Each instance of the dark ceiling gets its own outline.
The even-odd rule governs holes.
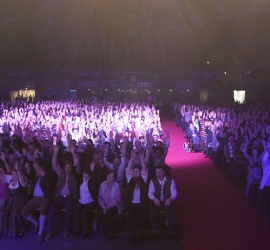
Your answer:
[[[19,0],[0,0],[0,66],[6,68],[37,69],[45,69],[124,70],[128,69],[137,70],[150,70],[181,71],[181,69],[242,71],[251,68],[257,70],[270,68],[270,0],[264,0]]]

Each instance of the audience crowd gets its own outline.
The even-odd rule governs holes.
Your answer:
[[[257,197],[259,202],[270,202],[270,164],[269,160],[270,140],[270,108],[269,104],[256,102],[251,103],[225,102],[212,102],[203,102],[194,104],[174,102],[173,109],[176,125],[183,128],[186,134],[187,140],[192,142],[193,152],[201,151],[208,157],[215,161],[217,169],[223,170],[226,176],[235,182],[239,188],[243,189],[245,196],[248,200],[255,189],[258,188]],[[199,144],[204,146],[199,148]]]
[[[161,224],[158,223],[161,209],[167,214],[168,223],[167,228],[173,238],[177,240],[177,228],[175,216],[172,204],[177,196],[176,184],[169,174],[169,167],[164,163],[170,143],[169,131],[164,132],[161,125],[159,111],[153,105],[146,103],[101,102],[88,100],[72,101],[28,101],[19,99],[15,101],[2,101],[0,108],[0,234],[12,237],[21,237],[30,230],[38,233],[38,242],[48,241],[63,228],[63,237],[82,235],[85,239],[95,228],[93,221],[97,223],[96,227],[101,231],[107,239],[112,239],[121,229],[130,232],[130,237],[133,244],[139,244],[143,238],[143,231],[152,230],[153,240],[158,240]]]

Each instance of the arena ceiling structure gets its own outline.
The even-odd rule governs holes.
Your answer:
[[[0,0],[0,67],[4,68],[40,70],[53,69],[57,71],[84,70],[152,70],[170,72],[178,72],[191,69],[198,70],[211,70],[245,72],[257,71],[267,75],[270,67],[270,52],[269,48],[270,40],[270,0],[137,0],[13,0]]]

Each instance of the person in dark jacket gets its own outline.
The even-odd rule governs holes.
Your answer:
[[[159,224],[159,212],[163,210],[166,214],[168,221],[168,231],[171,232],[175,240],[178,240],[177,230],[177,226],[175,212],[172,203],[177,197],[177,193],[175,181],[171,177],[165,176],[165,170],[163,166],[156,166],[155,174],[156,172],[156,177],[150,181],[148,192],[148,196],[150,200],[149,209],[152,227],[154,239],[158,240],[160,236],[159,232],[162,230]]]
[[[32,199],[28,201],[22,209],[21,213],[23,217],[29,221],[34,224],[34,231],[38,232],[38,241],[40,242],[44,241],[43,231],[45,224],[46,219],[49,209],[51,203],[54,197],[54,191],[53,186],[51,181],[52,179],[50,175],[46,172],[46,168],[41,160],[37,160],[34,164],[35,172],[36,170],[36,175],[33,179],[31,183],[31,189],[33,197]],[[35,209],[39,209],[40,214],[39,221],[35,219],[32,213]]]
[[[82,231],[82,234],[83,238],[87,238],[89,236],[91,227],[91,222],[93,218],[93,213],[97,207],[98,196],[98,192],[99,186],[97,181],[91,176],[91,172],[89,168],[85,167],[82,172],[83,172],[82,180],[80,181],[79,186],[79,198],[76,203],[75,212],[75,223],[74,221],[75,226],[74,237],[75,237],[79,236]]]
[[[216,137],[218,142],[219,142],[218,149],[217,147],[215,162],[218,169],[222,169],[223,163],[224,151],[224,147],[227,142],[228,144],[228,135],[226,130],[224,130],[222,134],[221,131],[217,133]]]
[[[136,165],[132,166],[134,151],[132,151],[131,158],[128,165],[126,169],[126,176],[127,182],[125,196],[125,203],[127,215],[127,219],[126,223],[128,231],[131,232],[132,239],[131,237],[132,244],[139,244],[142,238],[141,233],[143,229],[147,213],[148,203],[148,188],[147,184],[148,174],[143,152],[141,152],[139,156],[141,161],[141,165]]]
[[[57,154],[60,148],[58,145],[53,147],[54,152],[52,160],[52,166],[58,177],[59,178],[55,189],[55,198],[51,205],[48,216],[46,227],[46,234],[45,241],[49,241],[53,236],[56,232],[59,223],[58,212],[63,208],[65,209],[64,228],[63,234],[64,238],[68,237],[72,229],[73,224],[72,223],[72,219],[74,212],[76,201],[78,198],[77,177],[71,172],[74,168],[72,161],[66,161],[64,164],[64,168],[60,167],[57,157]],[[78,170],[76,170],[76,174],[80,174]]]

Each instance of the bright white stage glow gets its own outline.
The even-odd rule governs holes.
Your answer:
[[[234,90],[234,101],[237,102],[243,103],[245,100],[245,91],[243,90],[239,91],[241,90]]]

